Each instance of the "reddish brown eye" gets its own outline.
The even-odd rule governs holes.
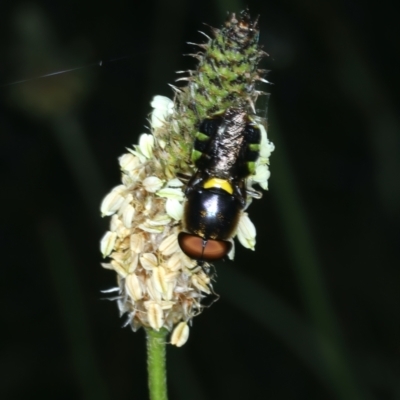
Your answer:
[[[189,257],[196,260],[213,261],[219,260],[226,256],[232,248],[232,244],[230,242],[221,240],[214,240],[210,239],[205,241],[200,237],[188,233],[182,232],[178,235],[178,241],[181,248],[184,253]]]

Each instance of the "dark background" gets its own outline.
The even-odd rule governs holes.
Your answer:
[[[261,44],[270,55],[262,65],[270,71],[269,136],[277,147],[271,158],[270,191],[248,211],[258,230],[255,253],[238,246],[235,261],[217,265],[218,277],[215,287],[222,299],[195,319],[188,342],[182,349],[167,348],[170,399],[380,399],[400,399],[399,252],[400,149],[398,16],[389,0],[371,3],[359,0],[247,1],[253,16],[260,14]],[[219,27],[228,11],[239,11],[244,5],[227,1],[159,1],[133,2],[73,1],[9,2],[0,6],[0,150],[1,202],[0,231],[1,255],[1,306],[0,398],[5,399],[147,399],[144,333],[122,328],[115,303],[103,300],[100,291],[115,285],[115,273],[100,268],[99,242],[110,220],[100,218],[99,205],[105,194],[120,181],[117,159],[144,132],[153,94],[170,95],[176,71],[195,67],[195,60],[181,55],[195,50],[185,42],[204,42],[197,30],[210,31],[203,23]],[[74,72],[17,84],[8,84],[51,72],[90,65]]]

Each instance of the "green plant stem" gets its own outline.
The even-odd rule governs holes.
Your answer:
[[[150,400],[168,400],[167,391],[166,368],[166,336],[168,332],[166,329],[162,329],[158,332],[151,329],[146,329],[147,339],[147,356],[148,380],[150,396]]]

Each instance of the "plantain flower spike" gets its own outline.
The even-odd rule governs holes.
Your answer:
[[[103,236],[100,246],[103,257],[109,260],[101,265],[116,272],[119,292],[117,297],[120,313],[128,315],[128,323],[134,331],[141,327],[157,330],[164,328],[172,332],[171,343],[179,347],[187,341],[192,319],[204,310],[202,300],[213,292],[209,271],[210,265],[206,263],[200,266],[181,251],[177,238],[182,229],[183,206],[185,201],[185,184],[179,177],[192,175],[196,170],[191,155],[197,127],[201,120],[229,107],[246,105],[251,114],[258,96],[263,93],[255,89],[255,82],[262,80],[262,71],[257,69],[258,62],[266,54],[258,47],[258,32],[257,21],[252,21],[245,10],[238,18],[232,13],[222,28],[213,30],[214,37],[205,44],[200,45],[205,51],[194,56],[200,61],[196,70],[187,72],[187,87],[175,88],[175,100],[162,96],[155,96],[151,103],[153,110],[150,117],[150,132],[141,134],[139,142],[118,159],[122,174],[121,184],[113,188],[105,197],[101,205],[102,216],[111,217],[109,231]],[[255,184],[266,190],[268,186],[269,173],[269,157],[274,147],[267,137],[264,121],[253,114],[261,130],[260,156],[255,165],[254,173],[246,180],[249,190]],[[254,249],[256,230],[247,213],[242,212],[236,237],[245,248]]]

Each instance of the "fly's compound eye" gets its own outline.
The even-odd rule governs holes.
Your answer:
[[[189,257],[196,260],[209,261],[216,261],[221,259],[225,257],[230,251],[232,247],[232,243],[228,241],[220,240],[215,240],[211,239],[205,240],[198,236],[185,232],[181,232],[178,236],[178,241],[181,248],[184,253]]]

